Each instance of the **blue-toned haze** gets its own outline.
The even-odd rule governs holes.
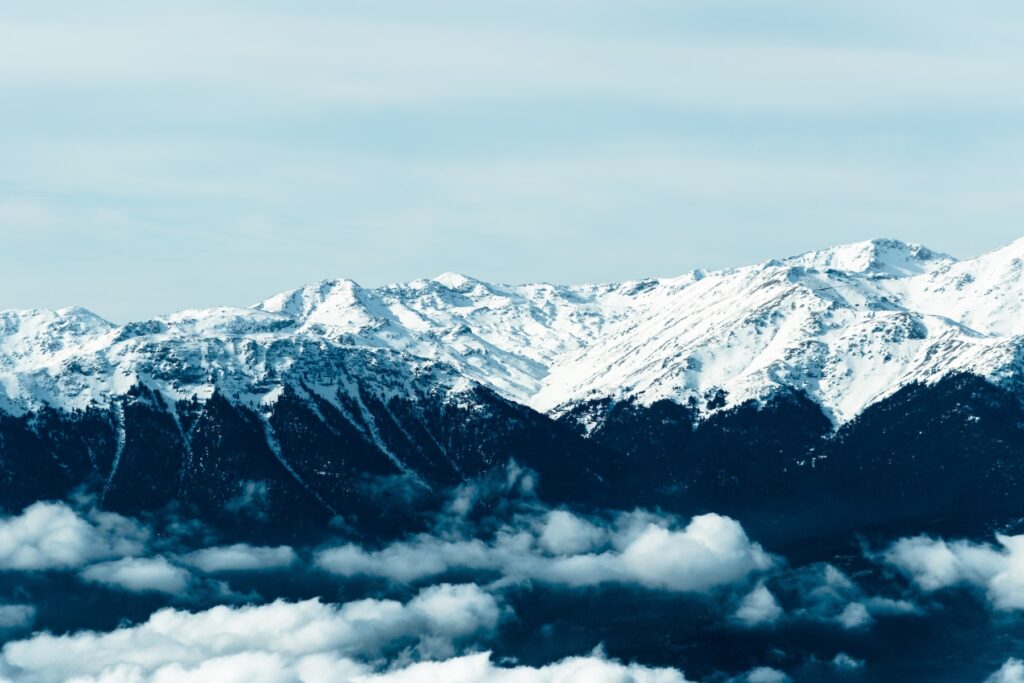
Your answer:
[[[118,322],[187,307],[251,303],[276,292],[325,277],[350,277],[368,286],[457,270],[495,281],[595,281],[678,274],[693,268],[736,265],[875,236],[891,236],[966,257],[1016,239],[1024,225],[1024,47],[1019,39],[1024,5],[1006,0],[856,3],[646,0],[283,2],[81,2],[39,0],[0,8],[0,309],[84,305]]]

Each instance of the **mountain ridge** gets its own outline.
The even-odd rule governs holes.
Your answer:
[[[602,285],[501,285],[454,274],[371,289],[347,280],[327,280],[278,294],[253,307],[192,310],[117,326],[81,308],[0,314],[0,508],[17,509],[34,501],[91,494],[101,507],[128,514],[188,514],[235,538],[257,540],[316,533],[334,518],[370,534],[408,531],[445,500],[443,492],[517,471],[535,473],[536,494],[550,504],[662,507],[686,515],[712,510],[748,518],[767,539],[835,532],[873,521],[916,519],[957,509],[957,518],[975,525],[1016,513],[1016,492],[1024,482],[1023,321],[1015,314],[1024,295],[1024,241],[962,262],[914,245],[878,239],[738,268]]]
[[[350,280],[325,280],[278,294],[248,308],[223,307],[185,311],[117,326],[82,308],[0,312],[0,411],[29,413],[44,404],[69,410],[106,402],[140,382],[149,383],[171,401],[209,396],[214,389],[250,405],[265,404],[286,385],[350,386],[354,379],[384,398],[427,375],[435,377],[437,392],[458,394],[472,385],[485,386],[507,399],[558,417],[583,402],[606,398],[650,404],[665,398],[685,405],[723,390],[725,402],[706,413],[764,399],[783,389],[806,392],[838,425],[853,418],[874,402],[914,382],[932,382],[953,372],[970,372],[1002,384],[1018,382],[1022,355],[1020,303],[1024,291],[1023,240],[963,262],[919,245],[879,238],[736,268],[692,271],[681,276],[589,285],[494,284],[456,273],[367,289]]]

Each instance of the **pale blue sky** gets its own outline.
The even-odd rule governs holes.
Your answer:
[[[736,265],[878,235],[919,242],[964,257],[1024,235],[1024,2],[1008,1],[634,0],[445,0],[125,2],[121,1],[0,3],[0,309],[84,305],[118,322],[198,306],[249,304],[281,290],[326,277],[350,277],[368,286],[456,270],[491,280],[577,282],[678,274],[693,268]]]

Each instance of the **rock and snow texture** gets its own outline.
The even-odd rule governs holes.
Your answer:
[[[83,309],[0,312],[0,410],[18,414],[49,404],[69,410],[107,401],[142,381],[171,400],[209,396],[214,390],[253,405],[274,400],[284,386],[329,397],[369,391],[386,400],[390,395],[457,397],[473,385],[482,385],[509,399],[554,415],[582,401],[603,398],[707,403],[707,397],[725,390],[724,408],[793,389],[818,402],[837,423],[851,419],[868,406],[914,381],[932,382],[953,372],[972,372],[1004,385],[1017,385],[1024,367],[1024,240],[964,262],[920,246],[875,239],[726,271],[694,271],[678,277],[599,285],[496,285],[457,274],[370,289],[347,280],[328,280],[275,296],[251,308],[190,311],[118,327]]]

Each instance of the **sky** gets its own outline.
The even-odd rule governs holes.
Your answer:
[[[746,264],[826,246],[884,236],[916,242],[965,258],[1024,235],[1024,44],[1018,39],[1024,7],[1018,0],[862,0],[856,3],[809,0],[334,0],[219,0],[136,3],[34,0],[0,5],[0,309],[82,305],[118,323],[200,306],[247,305],[311,281],[345,276],[369,287],[455,271],[494,281],[613,281]]]

